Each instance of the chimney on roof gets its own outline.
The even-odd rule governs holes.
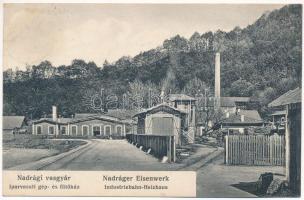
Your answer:
[[[52,117],[53,121],[57,121],[57,107],[56,106],[52,106]]]
[[[220,108],[220,95],[221,97],[220,88],[221,88],[220,84],[221,80],[220,73],[220,53],[216,53],[215,60],[215,92],[214,90],[215,94],[215,99],[216,103],[215,108],[218,109]]]
[[[165,94],[164,89],[162,89],[160,95],[161,103],[164,103],[164,98]]]
[[[241,115],[241,122],[244,122],[244,115]]]

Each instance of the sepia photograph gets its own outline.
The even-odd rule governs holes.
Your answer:
[[[144,183],[143,189],[136,185],[132,190],[157,190],[161,197],[169,187],[157,183],[175,182],[170,173],[195,172],[193,188],[196,197],[206,198],[301,197],[301,136],[302,64],[302,4],[207,4],[201,3],[185,4],[85,3],[7,3],[3,4],[3,59],[2,172],[17,173],[17,181],[47,181],[64,182],[75,181],[67,173],[87,172],[89,177],[94,177],[93,172],[109,172],[109,176],[105,174],[100,179],[105,183],[119,181],[123,184],[133,181]],[[29,188],[8,182],[2,174],[9,189],[22,191]],[[59,187],[64,190],[77,190],[83,186],[67,184]],[[176,178],[177,188],[187,187],[187,182]],[[123,176],[120,172],[142,173],[135,176]],[[61,174],[53,178],[43,174],[49,172]],[[115,185],[104,185],[105,190],[114,189]],[[47,190],[49,186],[39,186],[37,190]],[[70,192],[69,196],[77,196],[81,194]],[[121,185],[118,189],[127,189]],[[38,174],[28,175],[33,172]]]

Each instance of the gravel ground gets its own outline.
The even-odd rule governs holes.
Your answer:
[[[207,157],[208,155],[217,150],[218,149],[207,145],[199,144],[191,144],[193,145],[188,145],[191,146],[196,150],[193,152],[191,152],[191,156],[188,157],[181,160],[180,162],[181,164],[185,164],[185,166],[191,165],[196,162],[198,162],[203,159]]]
[[[271,172],[280,174],[284,174],[284,168],[279,166],[231,166],[223,164],[224,158],[221,156],[216,160],[205,167],[202,168],[197,171],[197,197],[214,197],[212,198],[221,197],[257,197],[252,194],[236,188],[231,185],[242,183],[240,182],[254,182],[258,180],[260,174],[267,172]]]

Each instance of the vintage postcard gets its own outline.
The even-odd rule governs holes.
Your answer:
[[[37,3],[3,3],[3,53],[2,158],[2,196],[103,196],[146,197],[199,197],[203,198],[295,197],[301,197],[301,122],[302,48],[302,4],[238,4],[234,3],[218,4],[197,3],[162,4],[116,3]]]

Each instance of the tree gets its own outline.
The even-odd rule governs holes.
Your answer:
[[[232,83],[230,91],[230,94],[233,96],[249,97],[251,96],[254,89],[253,83],[252,85],[251,83],[244,80],[240,79]]]
[[[45,79],[50,78],[54,75],[55,69],[52,65],[51,62],[47,61],[44,61],[42,62],[37,66],[34,65],[32,69],[33,70],[32,74],[34,79]]]
[[[227,96],[254,96],[266,105],[269,100],[301,84],[302,26],[302,9],[300,5],[288,5],[260,17],[256,22],[242,29],[238,27],[229,32],[222,31],[199,33],[194,33],[189,40],[178,35],[164,41],[161,46],[141,52],[133,57],[123,57],[114,62],[109,63],[105,60],[103,67],[99,67],[93,62],[86,62],[80,59],[75,59],[71,64],[55,67],[48,61],[43,61],[38,65],[28,66],[28,70],[24,71],[18,70],[7,70],[3,72],[4,86],[3,84],[4,103],[8,103],[16,114],[32,113],[34,117],[40,117],[42,113],[48,113],[52,104],[57,104],[69,112],[89,112],[87,108],[81,101],[86,91],[90,89],[98,93],[102,87],[110,94],[115,94],[121,98],[123,94],[130,90],[129,83],[135,83],[139,81],[145,89],[144,96],[148,93],[148,88],[154,88],[152,93],[160,93],[161,87],[166,94],[183,92],[194,96],[196,88],[212,88],[214,84],[214,61],[215,51],[221,51],[221,94]],[[148,101],[144,101],[145,106],[149,106]],[[201,80],[204,86],[196,80]]]
[[[185,86],[182,91],[182,93],[189,95],[194,97],[195,96],[199,94],[200,93],[205,91],[205,89],[209,89],[206,84],[196,77],[195,77],[189,81]]]
[[[134,82],[129,83],[129,90],[127,94],[128,94],[128,97],[131,101],[129,106],[128,107],[132,108],[131,109],[135,108],[136,109],[142,108],[145,106],[144,103],[144,99],[147,93],[147,89],[144,84],[140,81],[139,80],[135,80]]]
[[[176,35],[176,36],[168,40],[165,40],[163,44],[163,47],[171,52],[190,51],[189,50],[189,45],[188,40],[183,37],[179,36],[181,35]]]

